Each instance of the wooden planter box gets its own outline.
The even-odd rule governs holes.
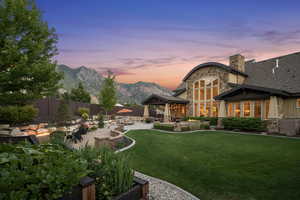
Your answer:
[[[93,179],[89,177],[84,177],[80,180],[80,184],[74,187],[70,194],[67,194],[61,198],[57,199],[60,200],[95,200],[95,188],[94,179]]]
[[[78,186],[74,187],[70,194],[68,194],[63,197],[58,199],[59,200],[96,200],[95,193],[95,188],[94,179],[93,179],[89,177],[85,177],[80,180],[80,184]],[[149,185],[148,181],[135,177],[134,178],[134,183],[132,188],[128,191],[117,196],[112,199],[114,200],[148,200],[149,189]]]
[[[117,196],[118,197],[113,198],[113,200],[148,200],[149,188],[149,182],[145,180],[141,179],[137,177],[134,177],[134,184],[132,188],[128,191],[124,193]]]

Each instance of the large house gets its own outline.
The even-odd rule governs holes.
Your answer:
[[[229,57],[229,65],[216,62],[211,62],[203,63],[195,67],[184,77],[182,82],[177,89],[174,90],[175,95],[171,96],[152,95],[143,102],[144,105],[165,105],[165,115],[167,121],[171,117],[194,116],[227,117],[255,117],[263,119],[277,119],[300,118],[300,52],[273,58],[257,62],[254,60],[245,61],[245,57],[239,54],[235,55]]]

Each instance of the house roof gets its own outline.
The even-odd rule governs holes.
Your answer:
[[[287,55],[273,58],[266,60],[258,62],[246,62],[245,67],[245,73],[249,75],[245,81],[245,84],[264,87],[268,88],[272,88],[285,91],[291,93],[300,93],[300,51],[292,54]],[[278,68],[276,68],[276,62],[278,62]],[[273,72],[274,69],[274,74]]]
[[[189,101],[178,97],[172,96],[162,95],[152,94],[142,102],[143,105],[152,104],[157,104],[157,105],[161,104],[172,103],[185,104],[189,103]]]
[[[183,81],[185,81],[196,71],[201,68],[209,67],[213,66],[221,68],[227,71],[232,73],[241,75],[246,77],[249,76],[245,73],[235,69],[227,65],[221,64],[223,63],[213,62],[208,62],[206,63],[205,63],[198,65],[191,70],[184,78]]]
[[[181,94],[185,92],[186,90],[186,88],[182,88],[177,90],[173,92],[176,92],[172,95],[175,97],[176,97]]]
[[[231,84],[232,86],[236,86],[230,90],[227,91],[222,93],[219,95],[214,97],[215,100],[221,100],[225,99],[230,96],[237,94],[243,91],[248,90],[252,91],[265,93],[269,95],[273,95],[277,96],[288,97],[292,95],[288,92],[282,90],[271,88],[262,87],[253,85],[241,84],[240,85],[236,84]]]

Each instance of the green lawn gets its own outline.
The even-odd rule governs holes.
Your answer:
[[[126,134],[136,140],[136,145],[124,153],[129,154],[133,167],[137,170],[173,183],[197,196],[203,200],[213,199],[214,200],[232,200],[241,199],[254,200],[258,199],[265,200],[300,200],[300,140],[249,135],[243,135],[220,132],[202,132],[183,134],[170,134],[152,130],[141,130],[139,131],[132,131]]]

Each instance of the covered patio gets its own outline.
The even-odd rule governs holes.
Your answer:
[[[156,115],[155,117],[159,118],[159,116],[163,116],[163,120],[164,122],[168,122],[181,118],[186,117],[187,111],[187,105],[190,101],[181,98],[172,96],[160,95],[153,94],[146,99],[141,103],[144,105],[144,117],[145,119],[149,117],[149,107],[154,108],[156,111]]]

